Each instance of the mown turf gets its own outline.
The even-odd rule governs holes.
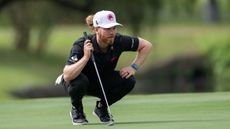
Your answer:
[[[70,120],[69,113],[70,106],[69,102],[69,98],[33,99],[0,102],[0,129],[72,129],[76,128],[89,129],[102,129],[106,128],[121,129],[229,129],[230,125],[230,92],[221,92],[217,93],[204,93],[182,94],[172,94],[150,95],[134,95],[126,97],[121,101],[112,106],[112,113],[116,122],[114,126],[110,127],[99,123],[97,118],[92,115],[96,98],[90,97],[85,97],[84,100],[85,112],[90,123],[89,125],[77,127],[72,125]]]

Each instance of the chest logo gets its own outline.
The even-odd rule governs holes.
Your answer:
[[[111,62],[117,61],[118,57],[115,56],[111,58]]]

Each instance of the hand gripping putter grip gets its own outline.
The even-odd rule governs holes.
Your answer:
[[[94,65],[98,79],[100,84],[103,95],[106,103],[107,109],[109,114],[110,120],[107,125],[109,125],[109,126],[113,125],[113,122],[110,108],[108,102],[105,91],[104,90],[104,89],[101,79],[100,75],[98,71],[95,59],[93,54],[93,50],[92,52],[91,59]],[[88,36],[86,32],[83,32],[85,40],[89,39],[88,38]]]

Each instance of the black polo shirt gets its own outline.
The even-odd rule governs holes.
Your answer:
[[[125,36],[117,33],[115,37],[115,38],[114,42],[112,46],[109,46],[109,48],[106,53],[102,52],[100,49],[96,40],[96,35],[89,35],[89,38],[93,44],[94,50],[93,52],[98,70],[101,76],[105,75],[105,76],[114,71],[117,64],[119,58],[122,52],[127,51],[137,51],[139,45],[139,41],[137,37],[135,37]],[[82,37],[76,41],[75,42],[70,52],[70,54],[66,64],[69,65],[73,64],[83,57],[84,53],[83,48],[84,50],[84,41],[85,41],[84,37]],[[89,60],[82,72],[83,73],[87,75],[89,77],[95,77],[96,75],[95,69],[93,64],[92,60]]]

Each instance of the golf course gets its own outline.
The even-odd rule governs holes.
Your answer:
[[[1,48],[5,48],[0,51],[2,54],[0,68],[2,81],[1,79],[0,102],[0,129],[72,129],[76,128],[91,129],[101,129],[105,128],[124,129],[229,129],[230,125],[230,92],[223,92],[221,87],[217,87],[217,92],[203,93],[176,93],[162,94],[134,95],[130,94],[111,107],[112,114],[115,121],[114,126],[109,127],[100,123],[96,117],[91,114],[94,109],[96,98],[90,97],[83,98],[86,116],[89,121],[89,125],[77,127],[72,125],[69,113],[71,107],[69,97],[29,99],[19,99],[12,97],[9,93],[14,89],[19,89],[34,84],[46,84],[53,83],[59,73],[62,69],[70,46],[75,37],[75,28],[68,29],[68,28],[55,30],[55,35],[61,35],[65,32],[72,38],[67,38],[69,41],[60,36],[57,38],[51,38],[50,50],[47,56],[35,58],[33,54],[29,54],[18,52],[14,52],[10,48],[10,44],[1,44]],[[203,27],[191,27],[177,26],[175,27],[165,27],[159,31],[162,37],[158,39],[159,44],[146,63],[146,66],[151,66],[152,57],[156,63],[157,60],[170,58],[170,56],[180,54],[187,50],[189,44],[193,46],[197,42],[199,50],[205,52],[207,44],[216,43],[210,38],[215,30],[217,39],[228,39],[229,30],[229,26]],[[194,44],[190,44],[190,42],[184,42],[189,37],[193,37]],[[228,77],[228,70],[222,70],[227,74],[217,73],[223,77]],[[170,40],[177,43],[179,47],[172,49],[174,44],[168,41]],[[118,66],[124,65],[128,58],[124,58]],[[221,40],[218,45],[228,42]],[[10,37],[10,32],[7,33],[6,37]],[[228,89],[228,83],[226,83],[225,89]],[[154,54],[158,55],[157,58],[153,58]],[[65,50],[60,51],[65,45]],[[0,31],[3,34],[8,31]],[[216,65],[218,69],[222,65]],[[187,32],[185,36],[184,29]],[[183,32],[183,38],[180,36]],[[189,33],[194,31],[197,33]],[[61,57],[57,59],[57,55]],[[79,36],[82,34],[78,32]]]
[[[218,92],[214,93],[196,93],[166,94],[144,95],[133,95],[127,96],[113,106],[111,106],[111,109],[115,124],[111,127],[100,123],[98,119],[94,116],[92,114],[95,104],[96,98],[92,97],[85,97],[83,100],[84,102],[85,112],[90,124],[81,126],[73,126],[69,115],[70,107],[69,103],[70,99],[65,97],[61,98],[52,98],[13,100],[0,102],[0,129],[72,129],[76,128],[89,129],[101,129],[105,128],[122,129],[229,129],[230,123],[230,92]]]
[[[0,129],[230,129],[230,30],[230,0],[154,0],[136,1],[124,0],[120,1],[92,0],[43,0],[39,1],[27,0],[0,0],[0,125]],[[86,123],[81,108],[77,108],[80,101],[71,101],[71,94],[66,93],[63,87],[55,85],[56,78],[64,72],[66,84],[77,78],[82,71],[93,72],[92,76],[97,73],[98,80],[102,80],[100,86],[105,85],[110,90],[117,93],[108,92],[104,93],[112,98],[119,98],[119,94],[124,95],[126,84],[130,87],[128,83],[121,83],[117,85],[118,79],[102,72],[119,71],[121,76],[135,75],[136,81],[135,88],[121,100],[110,106],[111,111],[114,121],[114,125],[110,126],[102,123],[93,113],[98,98],[86,95],[86,90],[98,93],[98,89],[89,90],[87,86],[83,92],[72,90],[76,100],[81,98],[80,94],[84,95],[83,100],[84,112],[89,123],[86,125],[74,126],[70,117],[71,108],[83,121],[75,123]],[[83,37],[83,32],[96,35],[93,45],[88,41],[83,44],[77,44],[76,41]],[[94,55],[99,58],[94,62],[100,68],[98,74],[96,65],[90,70],[86,69],[89,61],[85,60],[85,55],[90,59]],[[97,19],[96,12],[101,10],[110,10],[114,12],[102,17]],[[66,70],[69,61],[78,64],[71,70]],[[90,81],[90,86],[97,87],[97,81]],[[102,110],[103,103],[98,102],[97,109]],[[87,20],[89,15],[92,19],[92,24]],[[153,49],[145,49],[146,43]],[[110,87],[119,87],[119,90],[115,90]],[[110,30],[112,35],[107,36]],[[118,23],[124,25],[118,27]],[[107,22],[97,22],[102,20]],[[73,47],[74,42],[76,47]]]

